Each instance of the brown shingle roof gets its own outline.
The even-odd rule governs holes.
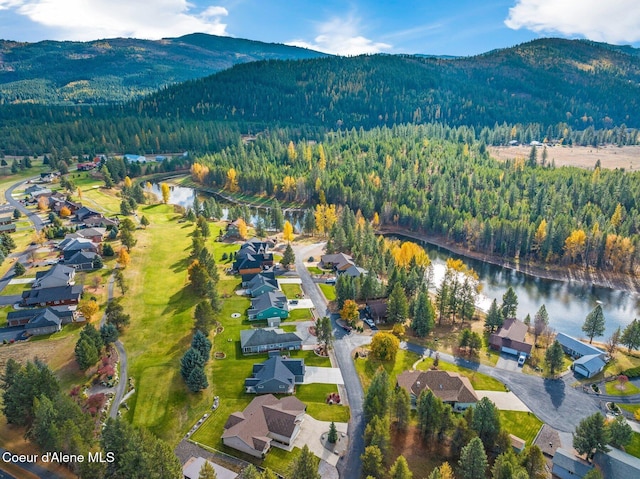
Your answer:
[[[546,455],[552,457],[554,456],[557,449],[561,446],[559,433],[555,429],[548,425],[544,424],[541,429],[539,433],[535,439],[534,444],[538,446],[542,451]]]
[[[398,385],[406,389],[417,398],[422,391],[428,388],[439,398],[446,402],[471,403],[477,402],[478,398],[468,378],[453,372],[437,370],[430,370],[426,371],[406,371],[400,374],[397,379]]]

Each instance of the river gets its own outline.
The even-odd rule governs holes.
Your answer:
[[[619,326],[623,328],[635,318],[640,318],[640,294],[577,282],[569,282],[544,279],[453,253],[443,248],[423,243],[424,247],[432,261],[434,273],[434,281],[437,285],[444,275],[446,258],[452,257],[461,259],[478,273],[482,289],[477,306],[486,311],[493,299],[497,299],[500,305],[504,293],[511,285],[518,296],[518,318],[523,319],[528,313],[533,318],[538,309],[544,304],[550,317],[550,326],[557,331],[579,337],[583,335],[581,328],[588,313],[598,304],[602,305],[606,322],[605,339]],[[193,205],[195,191],[191,188],[171,185],[170,202],[187,208]],[[153,184],[150,191],[161,198],[161,193],[159,184]],[[287,216],[298,230],[299,226],[297,219]],[[227,219],[228,207],[223,207],[223,219]],[[257,218],[257,213],[253,212],[252,222]]]

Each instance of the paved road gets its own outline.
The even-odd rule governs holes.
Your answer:
[[[24,181],[15,184],[8,188],[5,192],[5,198],[12,207],[16,208],[24,214],[34,225],[36,231],[40,231],[44,227],[44,223],[42,219],[34,212],[29,210],[21,203],[13,198],[12,193],[17,187],[24,183]]]
[[[443,353],[439,353],[440,360],[471,369],[493,377],[501,381],[541,420],[562,432],[573,432],[581,419],[599,411],[598,404],[598,398],[584,393],[579,389],[575,389],[570,385],[577,380],[572,373],[559,379],[546,379],[518,372],[507,371],[469,361]],[[410,343],[402,342],[401,347],[416,353],[434,357],[435,352],[421,346]]]
[[[339,462],[337,467],[341,478],[360,478],[362,465],[360,457],[364,450],[364,430],[365,426],[363,414],[363,400],[364,394],[350,353],[357,347],[370,342],[370,338],[356,335],[347,335],[345,331],[335,323],[335,315],[332,319],[334,338],[334,354],[344,379],[351,416],[348,432],[349,441],[349,449],[346,455]],[[296,269],[302,281],[302,287],[307,297],[311,299],[319,316],[330,315],[327,309],[327,303],[304,264],[304,259],[308,257],[311,250],[315,249],[317,245],[294,248],[296,259]]]
[[[127,390],[128,382],[128,375],[127,371],[128,367],[128,361],[124,347],[119,339],[115,344],[115,345],[119,358],[119,367],[120,367],[118,384],[115,387],[115,394],[111,404],[109,413],[110,417],[115,419],[117,417],[120,405]],[[108,288],[108,301],[112,301],[115,279],[115,275],[113,274],[109,277]],[[106,321],[106,314],[103,315],[100,322],[100,326],[104,325]]]
[[[33,474],[42,479],[61,479],[60,476],[50,471],[35,463],[27,462],[13,462],[14,465],[32,473]],[[0,447],[0,457],[6,452],[10,452],[5,449]],[[14,477],[3,471],[2,472],[9,478]]]

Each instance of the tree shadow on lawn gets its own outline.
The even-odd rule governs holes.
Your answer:
[[[170,267],[173,272],[176,273],[182,272],[186,270],[190,263],[191,263],[192,259],[188,257],[185,257],[172,264]]]
[[[166,314],[175,313],[173,314],[181,313],[191,308],[196,304],[198,297],[190,290],[189,286],[185,286],[169,298],[169,302],[164,310],[162,314]]]

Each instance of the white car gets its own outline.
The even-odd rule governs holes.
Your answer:
[[[518,366],[521,367],[523,366],[526,360],[526,356],[524,355],[520,355],[518,359]]]

